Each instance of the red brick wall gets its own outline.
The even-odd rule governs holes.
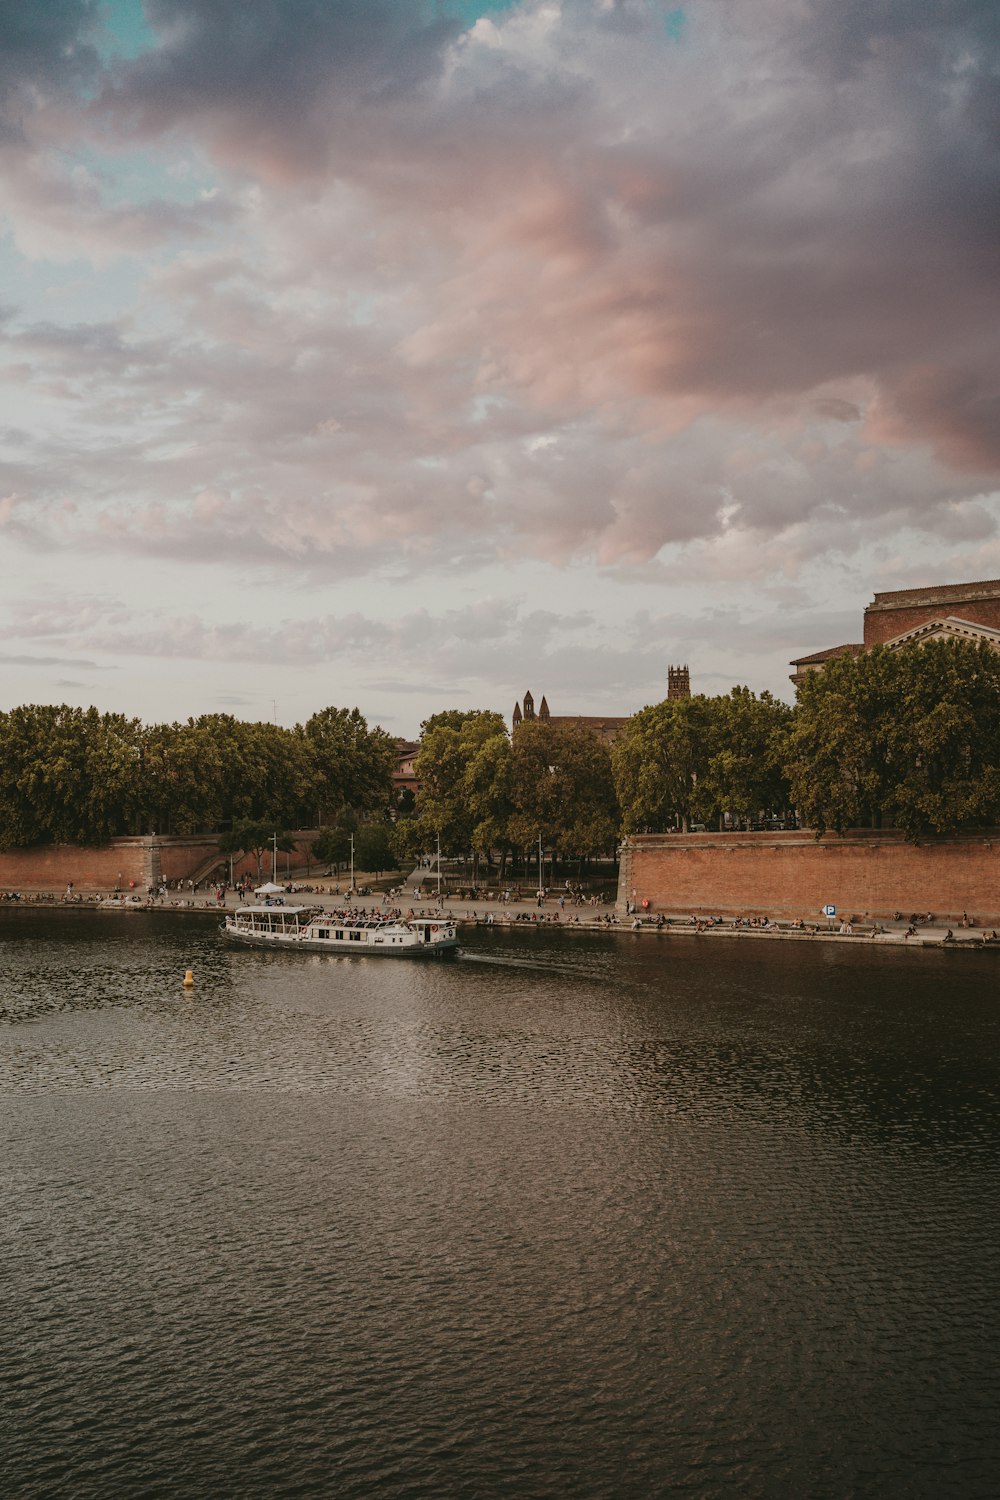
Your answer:
[[[102,848],[83,848],[66,844],[0,853],[0,890],[63,892],[71,880],[77,893],[114,890],[121,876],[122,887],[145,891],[150,877],[151,857],[158,853],[160,876],[169,881],[190,878],[201,872],[209,859],[218,855],[216,839],[206,836],[171,838],[158,836],[154,838],[121,838]],[[291,869],[303,868],[315,833],[306,830],[295,834],[296,852],[290,856]],[[236,879],[245,873],[256,879],[256,860],[236,859],[233,866]],[[287,857],[279,851],[277,872],[283,878]],[[263,861],[264,879],[271,878],[270,858],[266,853]]]
[[[57,845],[25,850],[0,852],[0,888],[6,890],[63,892],[69,882],[73,882],[76,891],[82,894],[91,891],[114,889],[120,877],[123,888],[128,889],[132,881],[137,889],[145,889],[146,848],[144,839],[117,839],[104,848],[84,848],[67,845]]]
[[[930,600],[923,603],[887,609],[876,609],[869,606],[864,615],[864,641],[867,646],[885,642],[923,623],[951,616],[1000,629],[1000,597],[991,599],[954,599],[943,602]]]
[[[760,915],[814,918],[828,902],[847,914],[891,915],[895,910],[959,917],[963,911],[1000,927],[1000,831],[992,835],[937,841],[916,847],[906,843],[896,834],[858,832],[841,838],[829,834],[819,841],[811,833],[720,835],[646,835],[629,839],[620,865],[619,907],[628,899],[648,900],[652,911],[701,914]]]

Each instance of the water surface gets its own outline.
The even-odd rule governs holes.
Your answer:
[[[16,911],[0,914],[0,1193],[2,1450],[5,1494],[85,1496],[988,1496],[998,1489],[999,1091],[996,955],[493,929],[470,934],[459,962],[428,964],[225,950],[212,920],[157,914]]]

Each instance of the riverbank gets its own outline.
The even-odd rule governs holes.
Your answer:
[[[923,920],[914,929],[908,921],[842,924],[829,921],[775,921],[761,918],[709,919],[678,913],[649,917],[620,915],[610,902],[600,906],[560,907],[558,897],[550,897],[542,904],[512,906],[496,900],[471,903],[455,897],[429,904],[396,898],[391,904],[420,918],[445,917],[461,927],[495,927],[522,932],[560,930],[579,933],[617,932],[640,938],[683,938],[711,941],[725,940],[875,945],[967,949],[1000,948],[1000,938],[990,929],[955,926],[944,920]],[[10,909],[99,911],[118,918],[132,913],[156,911],[178,915],[219,916],[247,904],[233,891],[228,891],[221,902],[210,896],[174,892],[152,900],[124,894],[76,893],[70,898],[50,892],[0,893],[0,905]],[[344,894],[314,888],[288,892],[287,903],[342,910],[347,903]],[[375,916],[387,909],[381,896],[355,897],[352,909]]]

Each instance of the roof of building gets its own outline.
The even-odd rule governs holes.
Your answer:
[[[976,596],[985,597],[1000,596],[1000,580],[987,580],[967,583],[922,587],[892,591],[877,592],[871,605],[866,609],[893,608],[922,603],[956,601]]]
[[[547,723],[560,727],[585,729],[594,734],[600,739],[611,739],[629,722],[629,716],[618,717],[614,716],[574,716],[550,716]]]
[[[817,664],[823,663],[829,660],[847,655],[856,656],[865,650],[863,643],[849,643],[826,649],[792,660],[789,664],[795,666]]]
[[[936,635],[945,635],[959,638],[985,641],[992,645],[1000,645],[1000,629],[964,620],[954,615],[923,622],[907,631],[885,642],[885,649],[892,650],[906,644],[919,643],[922,639]]]

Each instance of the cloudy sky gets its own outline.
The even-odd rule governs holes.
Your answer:
[[[875,589],[1000,575],[1000,7],[970,0],[532,0],[488,6],[453,0],[0,0],[0,702],[90,702],[160,721],[218,709],[293,724],[325,704],[352,705],[402,735],[440,706],[510,707],[528,686],[557,712],[624,713],[664,696],[667,664],[689,662],[695,688],[716,693],[739,681],[788,695],[788,658],[859,636],[861,611]]]

